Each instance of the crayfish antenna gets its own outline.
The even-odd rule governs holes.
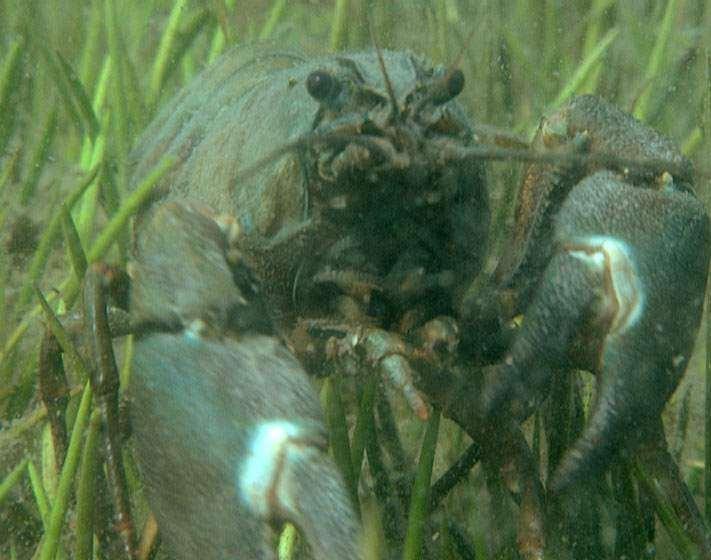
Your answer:
[[[690,172],[685,164],[662,158],[650,158],[638,159],[622,156],[617,153],[609,152],[586,152],[582,153],[568,150],[544,150],[532,148],[525,149],[494,146],[490,145],[473,145],[462,148],[458,147],[454,148],[449,147],[444,151],[443,157],[449,161],[483,160],[492,161],[515,161],[556,165],[565,164],[583,166],[593,166],[606,169],[613,168],[625,169],[623,176],[633,172],[643,172],[661,175],[665,171],[674,176],[682,176]],[[515,136],[511,136],[512,141],[509,145],[516,144]],[[694,174],[699,177],[699,171]],[[505,140],[502,144],[506,145]]]

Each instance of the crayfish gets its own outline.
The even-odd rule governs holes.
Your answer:
[[[137,457],[165,545],[177,558],[273,558],[271,529],[288,520],[301,529],[316,558],[359,558],[359,527],[351,493],[326,452],[328,440],[315,394],[306,376],[340,371],[381,375],[400,390],[415,415],[426,420],[435,406],[460,425],[481,449],[480,458],[495,471],[507,472],[520,506],[519,552],[526,558],[540,558],[546,542],[544,498],[560,496],[634,451],[675,498],[671,507],[687,522],[703,554],[711,554],[708,533],[663,444],[660,413],[686,368],[701,318],[709,256],[709,219],[694,193],[692,167],[669,140],[596,96],[577,97],[543,120],[531,147],[492,147],[455,99],[465,86],[462,71],[434,66],[410,52],[372,51],[313,59],[244,48],[226,55],[162,110],[135,150],[135,183],[167,153],[178,160],[136,220],[130,329],[137,339],[129,406]],[[597,375],[597,395],[585,430],[567,451],[549,455],[549,476],[542,477],[520,425],[574,368]],[[490,217],[485,160],[527,160],[510,244],[492,275],[485,268]],[[133,534],[125,532],[128,551],[133,551]]]

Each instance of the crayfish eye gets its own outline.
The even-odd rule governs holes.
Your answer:
[[[339,81],[326,71],[319,70],[311,73],[306,80],[306,87],[309,94],[317,101],[323,101],[335,98],[340,93],[341,87]]]
[[[463,72],[459,69],[455,69],[445,75],[441,83],[437,87],[432,97],[432,102],[436,105],[444,104],[460,94],[464,87],[465,81]]]

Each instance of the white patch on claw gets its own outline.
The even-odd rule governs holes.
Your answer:
[[[248,454],[239,467],[237,483],[244,503],[257,515],[263,518],[271,517],[276,506],[275,500],[284,498],[278,490],[281,474],[288,460],[289,449],[292,444],[292,440],[297,439],[302,435],[300,429],[296,424],[282,420],[261,423],[256,429],[250,442]]]
[[[189,340],[196,341],[200,340],[205,337],[208,329],[207,323],[201,319],[193,319],[187,326],[184,331],[184,334]]]
[[[222,214],[215,216],[214,220],[225,236],[227,241],[228,245],[235,245],[239,239],[243,234],[241,226],[234,217],[228,214]]]
[[[598,270],[603,270],[605,265],[605,255],[600,251],[593,251],[578,249],[568,250],[570,255],[582,261],[591,268]]]
[[[590,267],[603,272],[605,293],[609,296],[605,308],[611,315],[610,333],[623,332],[637,323],[643,313],[644,305],[644,289],[636,268],[631,248],[623,241],[614,237],[602,236],[592,236],[576,240],[568,246],[567,250],[570,255],[584,262]]]

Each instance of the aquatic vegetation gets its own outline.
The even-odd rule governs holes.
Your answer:
[[[140,188],[130,191],[131,148],[140,132],[178,88],[232,44],[270,38],[283,51],[295,46],[310,56],[326,48],[371,48],[366,21],[367,2],[274,2],[271,7],[219,1],[207,8],[188,2],[47,2],[41,6],[9,1],[1,2],[3,39],[0,61],[0,189],[4,252],[0,289],[1,337],[0,360],[0,476],[5,476],[0,493],[0,526],[14,529],[0,538],[1,554],[29,557],[39,545],[47,558],[56,547],[69,557],[91,557],[92,515],[85,513],[94,501],[98,420],[89,412],[87,391],[79,406],[79,395],[86,379],[75,364],[83,359],[65,359],[71,385],[66,458],[62,468],[51,464],[57,447],[45,420],[47,412],[34,398],[43,313],[35,292],[36,284],[62,319],[79,311],[74,305],[86,265],[105,260],[123,265],[131,252],[127,223],[173,162],[164,160]],[[475,130],[485,140],[517,142],[517,133],[501,134],[503,128],[526,136],[537,127],[540,115],[558,108],[572,93],[597,92],[672,138],[703,170],[710,116],[708,55],[711,9],[708,2],[578,3],[557,10],[556,3],[519,1],[473,4],[445,1],[372,5],[374,33],[383,47],[408,48],[449,66],[472,34],[460,66],[468,84],[459,98],[469,114],[496,127]],[[479,468],[445,498],[447,513],[428,513],[429,504],[441,501],[453,472],[468,472],[479,455],[471,450],[461,429],[432,417],[422,444],[419,470],[414,466],[422,427],[393,395],[394,413],[373,382],[354,392],[350,376],[323,381],[324,406],[335,457],[351,484],[361,483],[376,504],[363,510],[367,528],[382,520],[384,543],[368,542],[373,558],[404,545],[408,558],[418,557],[424,543],[431,557],[511,555],[515,547],[512,523],[500,521],[515,508],[497,474]],[[677,550],[693,553],[690,535],[665,507],[661,491],[635,461],[615,466],[595,500],[582,493],[580,500],[593,502],[587,517],[569,527],[565,536],[589,547],[589,558],[636,553],[646,547],[655,522],[645,504],[656,501],[657,513],[665,528],[657,537],[660,558],[667,554],[666,535]],[[574,439],[589,398],[585,378],[576,377],[561,386],[525,428],[543,468]],[[515,165],[509,160],[491,170],[492,223],[490,255],[502,255],[515,186]],[[670,432],[677,450],[684,448],[686,423],[694,423],[700,402],[679,399],[679,424]],[[700,496],[699,439],[692,436],[682,471],[695,494]],[[145,505],[129,452],[125,456],[131,498],[141,512]],[[28,223],[40,232],[24,245],[12,241],[12,232],[29,231]],[[432,472],[438,475],[463,452],[459,467],[442,475],[426,498]],[[693,386],[699,384],[699,360],[692,360],[688,377]],[[604,541],[600,525],[615,527],[615,542]],[[130,360],[123,357],[121,374],[127,386]],[[703,174],[697,189],[706,201]],[[68,510],[77,525],[62,521]],[[126,343],[122,353],[130,356],[132,344]],[[403,522],[408,506],[410,525]]]

